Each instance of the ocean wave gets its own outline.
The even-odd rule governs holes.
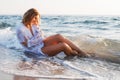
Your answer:
[[[120,24],[116,24],[118,25],[113,25],[114,28],[120,28]]]
[[[77,21],[73,22],[64,22],[61,24],[79,24],[83,22],[80,21]]]
[[[79,48],[83,50],[84,52],[96,54],[93,56],[97,56],[96,57],[104,59],[110,61],[120,63],[120,41],[113,40],[109,39],[102,38],[89,36],[87,35],[80,35],[82,36],[70,37],[70,38],[74,43],[75,41],[75,44],[79,46]]]
[[[117,66],[120,66],[120,41],[108,39],[97,37],[92,36],[88,35],[72,36],[66,36],[66,38],[68,38],[76,44],[79,48],[85,52],[94,53],[95,53],[95,56],[90,58],[83,58],[77,57],[65,58],[65,55],[62,53],[56,56],[48,58],[45,58],[41,60],[35,61],[35,65],[34,63],[32,59],[33,58],[28,58],[23,54],[22,50],[23,49],[19,47],[20,45],[16,37],[15,36],[15,32],[10,29],[12,28],[7,28],[5,29],[1,29],[0,37],[0,48],[1,52],[0,57],[0,70],[7,73],[17,75],[33,77],[41,78],[46,79],[79,79],[77,80],[82,79],[105,80],[109,80],[110,78],[113,80],[117,80],[119,77],[120,76],[115,74],[119,74],[120,68]],[[30,64],[26,67],[21,67],[22,63],[23,64],[22,60],[24,59],[26,60],[25,64]],[[115,76],[111,78],[110,75],[111,75]],[[3,36],[6,34],[8,36]],[[68,77],[68,75],[70,76],[72,77]]]
[[[37,61],[34,62],[32,59],[25,56],[22,50],[22,48],[17,39],[15,29],[15,25],[21,22],[22,17],[20,16],[0,16],[0,21],[1,25],[0,32],[0,52],[1,50],[0,57],[0,70],[4,71],[4,72],[23,76],[40,77],[49,79],[50,78],[61,78],[78,79],[78,80],[82,78],[82,79],[103,80],[119,80],[120,78],[120,50],[119,25],[119,17],[110,17],[82,16],[45,16],[41,17],[42,24],[41,28],[45,31],[45,36],[53,35],[54,34],[59,33],[63,35],[77,45],[80,49],[84,51],[84,52],[93,53],[92,57],[86,58],[76,57],[78,56],[72,57],[65,57],[64,53],[60,53],[60,54],[53,57]],[[31,66],[27,67],[20,67],[21,64],[23,60],[27,62]],[[48,27],[43,27],[46,26]]]
[[[86,20],[82,22],[85,24],[107,24],[109,22],[102,21],[90,20]]]
[[[21,16],[17,15],[5,15],[7,16],[3,15],[0,15],[0,28],[14,27],[19,23],[22,18]]]
[[[1,36],[0,41],[0,45],[4,46],[4,47],[17,49],[22,48],[18,41],[18,39],[17,39],[15,31],[13,31],[11,27],[7,27],[9,28],[1,29],[0,30],[0,38]]]
[[[98,55],[103,56],[105,54],[109,55],[107,56],[113,55],[115,57],[116,55],[116,59],[118,59],[120,55],[120,41],[118,40],[114,40],[101,37],[97,37],[89,35],[82,35],[78,36],[77,34],[77,36],[73,35],[70,36],[66,38],[68,38],[74,42],[75,44],[79,46],[79,49],[80,47],[83,51],[92,53],[96,53],[96,55],[100,56]],[[16,32],[9,27],[10,28],[2,29],[0,31],[0,38],[1,36],[0,41],[0,45],[1,45],[8,48],[15,49],[22,49],[22,46],[20,45],[16,36]],[[57,31],[60,33],[67,33],[67,31]],[[118,61],[120,61],[119,59]]]
[[[117,80],[120,78],[119,72],[120,71],[120,67],[119,69],[120,64],[105,62],[107,61],[91,58],[82,58],[78,57],[64,58],[60,58],[64,56],[59,56],[63,54],[60,54],[54,57],[51,57],[38,60],[37,61],[33,60],[30,58],[25,57],[23,53],[0,46],[1,53],[0,56],[0,70],[6,73],[14,75],[25,76],[37,78],[50,79],[66,79],[73,80],[73,79],[77,80],[81,79],[90,80],[110,80],[108,79]],[[27,60],[26,62],[22,62],[23,57],[24,58],[27,58]],[[111,77],[111,75],[113,75],[112,78]]]
[[[120,21],[120,17],[116,17],[114,18],[111,19],[115,21]]]
[[[120,41],[118,40],[109,39],[101,37],[97,37],[90,35],[82,35],[82,34],[79,36],[71,35],[70,38],[72,41],[76,43],[76,45],[77,45],[82,49],[87,52],[96,53],[99,55],[104,55],[99,53],[103,53],[117,56],[117,54],[119,58],[120,52],[119,54],[120,50],[120,48],[119,44],[120,46]],[[0,38],[1,36],[0,41],[0,45],[2,45],[8,48],[15,49],[22,49],[22,46],[20,45],[16,36],[16,32],[15,31],[10,28],[12,27],[7,27],[9,28],[1,29],[0,32]],[[65,33],[63,34],[67,33],[67,30],[63,31],[59,31],[61,30],[57,31],[57,33]],[[69,34],[72,33],[72,32],[69,32]],[[73,30],[74,34],[75,32]]]
[[[46,21],[59,20],[59,16],[48,16],[50,17],[46,16],[48,17],[44,16],[40,19],[42,19]]]
[[[101,30],[109,30],[109,28],[99,27],[90,27],[90,29]]]
[[[99,21],[95,20],[97,21],[94,20],[86,20],[84,21],[77,21],[71,22],[73,21],[67,22],[63,22],[63,24],[83,24],[81,23],[86,24],[107,24],[109,22]]]
[[[1,22],[0,24],[0,28],[1,28],[9,27],[14,26],[10,24],[5,22]]]

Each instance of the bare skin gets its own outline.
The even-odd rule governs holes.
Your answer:
[[[44,41],[45,46],[42,48],[43,53],[47,54],[49,56],[54,56],[61,52],[62,50],[67,56],[76,55],[85,55],[85,53],[81,51],[78,47],[69,40],[65,38],[61,35],[59,34],[57,34],[46,38]]]
[[[65,38],[61,35],[59,34],[55,34],[57,35],[50,36],[46,38],[43,40],[44,44],[44,47],[42,48],[42,52],[48,55],[49,56],[54,56],[63,51],[67,56],[76,55],[77,55],[81,56],[86,54],[82,51],[74,44],[69,40]],[[40,21],[39,19],[40,17],[41,16],[37,15],[35,16],[30,20],[29,24],[26,24],[26,26],[30,31],[33,36],[34,36],[33,33],[32,29],[32,25],[39,25]],[[28,42],[27,37],[25,42],[22,42],[23,45],[27,47],[27,40]]]
[[[78,55],[79,56],[83,56],[86,54],[82,51],[74,44],[69,40],[68,39],[63,37],[62,35],[58,34],[54,35],[48,37],[43,40],[44,44],[44,47],[42,48],[42,52],[48,55],[49,56],[54,56],[63,51],[67,56],[73,56]],[[24,44],[26,47],[27,45],[27,39],[26,42],[21,43]]]

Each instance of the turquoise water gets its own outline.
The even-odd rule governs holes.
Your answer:
[[[71,40],[79,47],[84,51],[86,52],[95,53],[95,57],[89,58],[71,57],[73,58],[65,58],[65,55],[62,53],[54,57],[46,58],[38,60],[35,64],[31,61],[33,60],[23,55],[22,48],[17,39],[15,33],[16,26],[21,22],[22,17],[18,15],[1,15],[0,18],[0,48],[1,52],[0,57],[0,70],[7,73],[12,74],[35,77],[41,77],[42,79],[49,78],[47,79],[53,78],[60,79],[62,80],[67,78],[72,79],[84,79],[84,78],[88,80],[119,80],[120,78],[120,35],[120,17],[118,16],[62,16],[64,15],[53,16],[43,15],[41,18],[41,27],[44,32],[45,36],[49,36],[58,33],[63,35]],[[25,69],[20,67],[21,62],[24,58],[26,59],[29,66]]]

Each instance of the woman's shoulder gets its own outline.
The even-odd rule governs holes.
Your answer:
[[[16,28],[17,31],[21,31],[25,29],[25,25],[22,23],[21,23],[17,25]]]

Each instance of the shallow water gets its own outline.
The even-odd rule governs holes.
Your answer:
[[[20,22],[21,18],[21,16],[0,16],[0,66],[0,70],[8,74],[14,75],[33,77],[40,77],[36,79],[51,80],[62,80],[66,79],[71,80],[69,79],[76,80],[84,79],[87,80],[119,80],[120,78],[120,36],[119,38],[120,30],[119,23],[120,21],[119,16],[43,16],[41,20],[42,22],[41,27],[43,30],[45,34],[45,36],[48,36],[53,34],[60,33],[66,37],[67,38],[71,40],[79,47],[85,52],[94,53],[93,57],[88,58],[74,57],[67,57],[67,59],[63,53],[61,53],[54,57],[45,58],[41,58],[37,61],[30,58],[27,58],[23,53],[21,45],[19,44],[17,39],[15,35],[15,26]],[[21,61],[26,60],[26,63]],[[24,79],[24,77],[20,78]]]
[[[42,78],[45,79],[78,79],[95,80],[119,80],[120,68],[120,64],[109,62],[105,60],[96,58],[90,58],[72,57],[68,58],[70,57],[65,58],[63,53],[60,54],[54,57],[41,59],[36,61],[37,60],[32,60],[31,58],[27,58],[20,52],[16,52],[22,55],[15,55],[16,51],[4,48],[1,48],[2,52],[1,50],[0,65],[0,70],[6,73],[23,76],[36,77]],[[22,62],[23,58],[26,59],[26,62]]]

